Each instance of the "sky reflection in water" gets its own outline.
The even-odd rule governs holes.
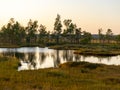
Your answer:
[[[0,54],[2,54],[4,56],[13,56],[17,57],[20,61],[21,66],[18,67],[18,71],[25,70],[32,70],[46,68],[57,68],[59,64],[61,64],[67,62],[71,62],[76,61],[74,62],[84,61],[94,63],[101,63],[109,65],[120,65],[120,56],[106,57],[98,57],[90,56],[76,55],[72,53],[75,51],[71,50],[55,50],[46,48],[32,47],[33,48],[29,47],[25,47],[21,48],[15,48],[17,49],[11,48],[0,48]]]

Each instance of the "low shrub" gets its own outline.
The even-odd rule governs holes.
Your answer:
[[[87,64],[83,67],[90,69],[95,69],[101,66],[100,64],[89,63]]]

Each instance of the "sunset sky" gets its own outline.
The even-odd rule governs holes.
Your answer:
[[[49,30],[53,30],[53,27],[56,16],[59,14],[61,15],[62,20],[67,19],[72,19],[74,24],[75,22],[79,28],[80,26],[82,29],[92,33],[97,33],[99,28],[103,28],[104,32],[105,33],[108,28],[111,28],[112,30],[115,34],[119,33],[120,35],[120,0],[0,0],[0,26],[4,25],[4,24],[8,23],[9,19],[11,18],[15,18],[15,20],[19,21],[22,25],[26,26],[29,19],[36,20],[40,21],[39,22],[39,24],[43,24],[46,25],[48,31]]]

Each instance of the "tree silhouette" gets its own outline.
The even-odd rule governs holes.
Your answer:
[[[112,38],[112,36],[113,34],[111,29],[108,29],[106,33],[106,38],[108,43],[110,43],[110,41]]]
[[[65,28],[63,33],[66,34],[68,34],[66,35],[71,38],[68,39],[71,41],[72,44],[73,38],[74,35],[73,35],[75,31],[76,27],[76,25],[72,23],[72,20],[71,19],[67,19],[63,21],[64,25],[65,25],[66,29]]]
[[[40,43],[44,43],[44,38],[45,40],[44,36],[45,38],[47,34],[46,27],[45,26],[41,24],[38,30],[39,32],[39,41]]]
[[[116,36],[116,40],[119,45],[120,42],[120,34]]]
[[[58,13],[56,20],[55,18],[54,28],[56,36],[55,34],[56,38],[57,45],[59,42],[59,38],[62,31],[62,26],[60,18],[61,20],[61,18],[59,14]]]
[[[20,44],[24,38],[25,36],[25,32],[24,27],[22,27],[18,21],[14,21],[14,20],[12,17],[7,25],[2,27],[1,32],[2,38],[3,38],[5,43],[14,44]]]
[[[104,34],[103,36],[102,32],[103,31],[101,27],[100,29],[98,29],[99,40],[99,44],[100,42],[101,44],[104,39]]]
[[[86,44],[90,43],[92,38],[92,37],[91,33],[85,31],[81,32],[83,33],[82,40],[81,38],[81,43]]]
[[[8,23],[1,28],[0,33],[0,44],[3,45],[31,45],[38,45],[39,47],[39,44],[49,45],[64,44],[76,44],[83,43],[87,44],[91,42],[91,39],[93,39],[91,33],[84,31],[82,33],[81,28],[78,28],[76,24],[73,23],[71,19],[67,19],[63,20],[63,23],[65,27],[62,33],[62,27],[61,18],[59,14],[58,13],[56,18],[55,19],[54,28],[53,32],[52,30],[48,31],[46,27],[47,26],[45,26],[41,24],[39,27],[38,22],[39,21],[33,21],[30,19],[27,25],[28,26],[22,26],[19,22],[14,20],[14,18],[11,18]],[[120,36],[120,35],[114,36],[111,29],[108,29],[106,33],[107,34],[103,34],[102,32],[102,28],[98,29],[98,35],[96,36],[99,36],[99,43],[105,43],[106,40],[108,44],[109,43],[113,41],[115,42],[116,40],[119,44]],[[94,38],[94,39],[98,41],[98,38]]]
[[[81,32],[82,34],[81,29],[82,28],[76,28],[75,31],[75,41],[78,45],[79,44],[79,40],[81,37]]]
[[[28,26],[26,27],[27,39],[26,37],[27,43],[29,43],[30,44],[34,42],[35,43],[37,39],[36,35],[38,26],[37,22],[38,24],[38,21],[34,21],[34,22],[30,19],[28,23]]]

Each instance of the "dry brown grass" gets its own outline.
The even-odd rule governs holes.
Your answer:
[[[16,58],[8,57],[0,57],[0,90],[120,90],[120,66],[108,66],[104,65],[94,64],[83,62],[71,62],[60,65],[60,68],[52,69],[54,68],[36,70],[32,71],[23,71],[19,72],[17,71],[18,61]]]

